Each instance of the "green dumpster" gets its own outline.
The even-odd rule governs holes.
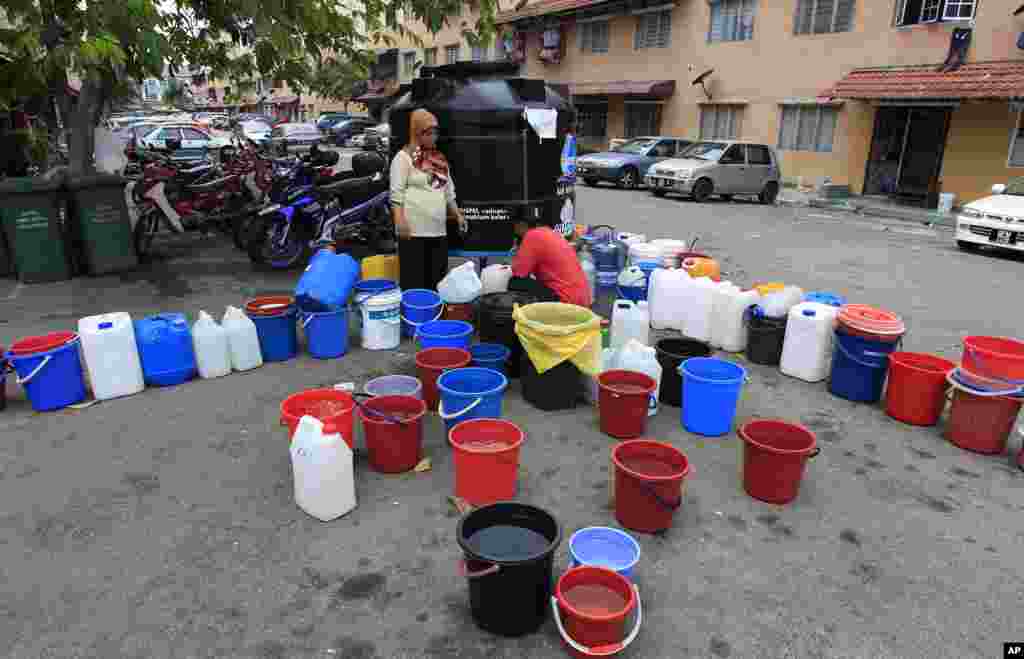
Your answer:
[[[66,211],[61,178],[48,179],[38,178],[12,178],[0,182],[0,217],[19,279],[25,283],[51,282],[69,279],[73,275],[67,240]]]
[[[120,176],[108,174],[93,175],[69,178],[67,184],[69,193],[68,208],[74,240],[78,249],[81,263],[89,274],[97,275],[134,269],[138,264],[132,236],[132,229],[124,193],[126,181]]]

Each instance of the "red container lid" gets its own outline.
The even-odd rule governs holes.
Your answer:
[[[26,355],[49,351],[59,347],[75,339],[77,335],[73,332],[55,332],[44,335],[25,338],[18,341],[11,345],[10,352],[15,355]]]
[[[839,323],[848,327],[862,332],[884,336],[898,336],[904,334],[906,330],[905,324],[899,316],[889,311],[867,305],[857,304],[849,304],[841,307],[838,317]]]

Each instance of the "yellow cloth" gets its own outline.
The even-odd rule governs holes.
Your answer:
[[[580,306],[562,303],[537,303],[520,307],[516,305],[513,310],[513,317],[516,322],[515,331],[538,373],[543,373],[570,359],[582,373],[593,376],[600,372],[601,338],[601,319],[589,309]]]

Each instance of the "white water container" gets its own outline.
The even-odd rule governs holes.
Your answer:
[[[680,331],[686,336],[702,342],[710,341],[712,298],[715,283],[709,277],[701,277],[693,280],[693,286],[689,289],[684,310],[685,319]]]
[[[662,265],[660,246],[649,243],[635,243],[629,246],[629,265],[638,265],[641,263],[649,263],[657,265]]]
[[[509,265],[499,264],[492,264],[482,269],[480,277],[482,284],[482,290],[481,295],[498,292],[506,292],[512,275],[512,270]]]
[[[711,330],[709,344],[715,348],[722,348],[727,324],[727,313],[731,298],[739,293],[739,288],[730,282],[726,281],[715,284],[712,293]]]
[[[649,243],[658,247],[660,254],[662,265],[667,268],[675,268],[680,266],[679,261],[678,254],[687,251],[687,242],[675,239],[655,239]]]
[[[783,290],[774,292],[764,296],[763,300],[760,304],[766,316],[773,318],[781,318],[787,315],[791,308],[802,300],[805,292],[799,287],[795,286],[785,286]]]
[[[356,507],[353,458],[352,450],[333,426],[324,424],[312,416],[303,416],[300,420],[290,446],[294,486],[294,498],[297,505],[310,515],[322,521],[329,521],[345,515]]]
[[[205,311],[200,311],[198,318],[192,329],[192,336],[198,372],[201,378],[207,379],[225,376],[231,373],[232,367],[231,350],[227,331],[222,327]]]
[[[228,306],[222,320],[222,326],[227,335],[232,368],[237,371],[246,371],[262,366],[263,362],[257,330],[253,321],[238,308],[233,306]]]
[[[139,393],[145,388],[142,369],[131,316],[123,311],[81,318],[78,323],[78,331],[81,341],[82,352],[95,398],[100,401]]]
[[[730,296],[723,320],[723,325],[721,333],[721,348],[728,352],[742,352],[747,348],[748,330],[745,318],[746,311],[751,306],[759,303],[761,298],[756,288],[746,291],[740,291]]]
[[[649,342],[649,315],[648,306],[645,302],[637,303],[623,299],[617,299],[613,306],[610,348],[617,350],[633,339],[645,345]]]
[[[391,291],[370,296],[361,301],[359,305],[362,315],[362,348],[369,350],[385,350],[398,348],[401,340],[401,318],[400,309],[402,297],[402,292],[398,288]]]
[[[610,348],[604,348],[601,353],[599,368],[594,376],[585,376],[587,380],[584,390],[584,396],[587,402],[591,405],[597,406],[599,399],[599,386],[597,377],[606,370],[610,368],[614,354],[614,351]]]
[[[680,269],[670,269],[658,268],[651,273],[648,290],[648,301],[650,310],[651,326],[656,329],[680,329],[684,316],[684,306],[687,292],[693,285],[693,281],[687,273]]]
[[[663,368],[658,361],[655,348],[643,345],[632,339],[615,354],[611,368],[621,369],[643,373],[651,377],[656,381],[657,385],[649,400],[648,409],[648,416],[653,416],[657,414]]]
[[[810,382],[819,382],[828,376],[832,351],[833,328],[839,309],[816,302],[802,302],[793,306],[789,313],[780,363],[780,371],[787,375]]]

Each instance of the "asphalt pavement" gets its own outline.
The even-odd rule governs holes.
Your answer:
[[[243,374],[144,393],[78,410],[35,415],[12,381],[0,424],[0,655],[21,659],[59,657],[207,657],[482,658],[561,657],[565,652],[552,623],[524,639],[498,639],[476,629],[469,615],[466,581],[457,574],[456,514],[446,501],[453,482],[452,459],[438,418],[428,420],[424,446],[433,470],[394,476],[378,475],[357,455],[357,509],[340,520],[321,524],[294,506],[286,433],[278,424],[278,403],[291,392],[342,382],[362,383],[384,373],[414,373],[412,344],[382,354],[362,351],[353,332],[353,351],[338,361],[316,361],[305,356]],[[824,383],[807,384],[729,355],[750,370],[737,421],[773,416],[801,421],[817,432],[822,453],[810,461],[798,500],[786,507],[759,503],[742,492],[737,436],[704,440],[682,430],[677,409],[663,407],[646,434],[682,448],[695,467],[674,526],[662,535],[637,535],[643,551],[636,577],[644,604],[643,627],[635,644],[619,656],[639,658],[862,658],[1001,657],[1003,641],[1021,640],[1024,477],[1006,456],[980,456],[955,448],[935,429],[911,428],[888,419],[878,406],[855,404],[830,396]],[[1018,335],[1021,257],[958,252],[949,232],[810,209],[654,198],[642,191],[579,189],[577,219],[658,237],[698,238],[697,247],[720,259],[726,277],[741,284],[778,280],[898,311],[909,325],[904,348],[955,357],[965,334]],[[224,240],[188,236],[160,244],[157,262],[133,273],[28,287],[0,279],[0,344],[25,335],[74,327],[79,317],[104,311],[214,313],[258,294],[291,292],[298,273],[260,273]],[[547,508],[562,522],[564,538],[585,525],[616,525],[608,493],[610,438],[600,433],[593,408],[542,414],[524,403],[515,382],[505,396],[505,416],[526,428],[518,498]],[[565,540],[554,558],[559,571],[567,564]]]

